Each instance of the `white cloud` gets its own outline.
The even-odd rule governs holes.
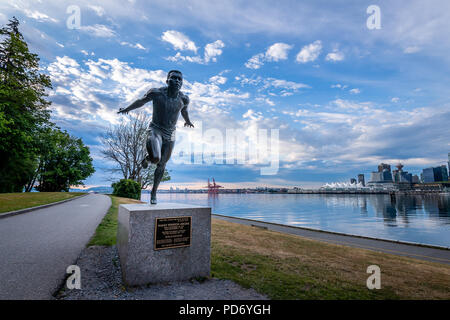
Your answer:
[[[217,75],[212,77],[208,80],[212,83],[217,84],[225,84],[227,80],[227,78],[219,75]]]
[[[289,50],[294,46],[290,45],[289,45],[285,43],[275,43],[267,49],[266,54],[265,52],[265,57],[267,61],[274,61],[285,60],[287,59]]]
[[[162,40],[171,44],[175,50],[183,50],[181,51],[188,50],[197,53],[197,48],[194,42],[190,40],[187,36],[180,32],[173,30],[167,30],[169,31],[165,31],[161,37],[161,41]]]
[[[332,52],[327,54],[326,59],[325,57],[326,61],[334,61],[332,62],[340,61],[344,60],[345,57],[343,53],[337,50],[335,50]]]
[[[296,61],[300,63],[305,63],[315,61],[319,56],[321,52],[322,48],[322,44],[320,40],[317,40],[312,43],[303,47],[296,57]]]
[[[343,85],[338,83],[338,84],[331,85],[331,88],[338,88],[342,90],[347,88],[349,86],[347,85]]]
[[[267,78],[263,78],[259,76],[257,77],[248,78],[243,74],[235,78],[235,79],[240,82],[242,86],[247,85],[258,86],[258,91],[262,91],[268,89],[281,89],[281,96],[287,96],[292,95],[293,92],[297,92],[300,89],[312,88],[309,85],[302,83],[269,77]],[[270,92],[271,95],[277,95],[273,92]]]
[[[82,26],[81,25],[80,30],[86,33],[95,37],[102,37],[107,38],[116,36],[116,32],[107,26],[99,24],[94,24],[96,25],[88,26]]]
[[[141,50],[147,51],[149,50],[139,43],[133,44],[132,44],[128,42],[123,41],[119,43],[124,46],[128,46],[132,48],[135,48]]]
[[[286,60],[288,56],[288,53],[292,46],[285,43],[275,43],[268,48],[265,53],[260,53],[253,56],[245,63],[245,67],[252,69],[259,69],[263,65],[265,61],[272,61],[276,62],[282,60]]]
[[[289,81],[283,79],[267,78],[268,83],[267,81],[266,85],[268,86],[272,86],[276,88],[281,88],[295,91],[299,89],[306,88],[310,88],[310,86],[306,85],[306,84]]]
[[[58,20],[50,17],[47,15],[36,10],[23,9],[24,12],[27,17],[43,22],[44,21],[58,22]]]
[[[82,64],[69,57],[57,57],[47,68],[55,89],[50,93],[54,102],[54,115],[59,119],[69,119],[95,123],[102,126],[108,125],[108,123],[117,123],[120,119],[116,112],[121,107],[125,107],[130,103],[144,94],[149,88],[164,86],[167,74],[161,70],[146,70],[132,67],[129,63],[114,59],[85,60]],[[193,119],[199,120],[203,119],[211,124],[211,114],[219,119],[217,124],[224,125],[231,120],[225,121],[230,108],[240,105],[249,98],[249,94],[235,89],[221,90],[217,84],[223,84],[227,79],[219,74],[210,78],[209,82],[205,83],[184,81],[182,91],[189,95],[191,102],[191,112],[195,115]],[[142,108],[148,111],[150,108]]]
[[[89,4],[88,7],[90,9],[94,11],[98,16],[102,17],[105,13],[105,11],[103,7]]]
[[[222,54],[222,50],[221,49],[225,46],[223,42],[220,40],[215,41],[215,42],[207,44],[204,49],[204,60],[207,64],[211,59],[214,62],[216,62],[216,56],[220,56]]]
[[[397,103],[400,99],[397,97],[393,97],[391,100],[391,102]]]
[[[264,64],[263,59],[264,59],[264,55],[262,52],[251,57],[245,64],[246,67],[252,69],[258,69]]]
[[[359,90],[361,89],[355,88],[348,91],[352,94],[358,94],[362,91]]]
[[[63,57],[56,57],[56,61],[50,64],[47,69],[49,72],[52,78],[58,82],[63,82],[68,80],[72,76],[80,76],[81,74],[79,68],[79,64],[73,59],[64,55]]]
[[[410,47],[406,47],[403,51],[404,53],[409,54],[415,53],[421,50],[421,48],[417,46],[408,46]]]
[[[204,49],[204,56],[203,58],[198,55],[194,56],[184,56],[179,52],[174,56],[170,56],[165,58],[165,59],[173,62],[177,62],[184,61],[197,63],[202,64],[206,64],[210,62],[210,61],[214,62],[218,61],[216,57],[222,55],[222,48],[226,45],[220,40],[216,40],[215,42],[207,44]]]
[[[176,52],[178,53],[174,56],[170,56],[166,58],[165,59],[169,61],[176,62],[185,61],[189,62],[193,62],[201,64],[204,62],[202,58],[198,56],[182,56],[180,52]]]
[[[285,161],[295,165],[298,161],[307,163],[313,159],[321,162],[320,170],[328,170],[323,164],[327,162],[346,164],[347,167],[367,165],[386,161],[390,158],[405,159],[408,165],[430,163],[431,158],[419,158],[423,155],[431,154],[430,150],[420,150],[425,146],[416,141],[426,141],[427,137],[438,136],[437,132],[442,130],[435,128],[430,132],[421,128],[428,128],[429,124],[435,122],[443,123],[448,120],[450,116],[449,109],[444,106],[437,108],[419,108],[408,111],[404,110],[394,111],[382,109],[371,102],[358,102],[339,99],[330,102],[324,109],[300,109],[296,111],[283,110],[282,113],[293,117],[292,121],[296,124],[296,128],[287,128],[286,135],[290,138],[281,142],[288,145],[291,141],[304,150],[308,150],[307,154],[295,151],[293,144],[285,152]],[[448,133],[438,140],[443,141],[448,140]],[[432,149],[438,147],[426,145]],[[415,136],[414,141],[409,138]],[[337,169],[333,165],[333,170]]]
[[[275,106],[275,103],[271,100],[268,98],[261,97],[257,97],[256,99],[255,97],[255,101],[262,102],[265,104],[269,105],[270,106]]]
[[[251,109],[248,109],[242,116],[242,118],[247,119],[247,118],[253,120],[259,120],[263,118],[262,113],[260,112],[255,111]]]

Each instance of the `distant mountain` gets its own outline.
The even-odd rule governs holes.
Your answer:
[[[100,186],[98,187],[94,187],[86,189],[81,189],[73,188],[69,189],[69,192],[93,192],[105,194],[112,194],[113,190],[113,188],[111,187],[104,186]]]

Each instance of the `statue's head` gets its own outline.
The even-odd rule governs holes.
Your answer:
[[[182,88],[181,87],[183,82],[183,77],[181,72],[177,70],[172,70],[168,72],[168,73],[166,82],[169,87],[174,87],[178,89],[178,90]]]

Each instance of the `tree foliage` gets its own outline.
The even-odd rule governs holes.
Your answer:
[[[39,59],[37,55],[29,52],[27,45],[18,29],[19,21],[14,17],[6,26],[0,29],[0,166],[0,192],[20,192],[28,179],[32,174],[37,164],[35,155],[36,147],[34,138],[39,130],[47,124],[50,118],[48,107],[51,103],[46,100],[46,89],[51,88],[51,82],[49,77],[39,73]]]
[[[83,185],[82,181],[94,173],[95,170],[92,164],[89,148],[84,145],[81,139],[70,136],[67,132],[52,128],[48,128],[40,133],[39,138],[39,148],[38,165],[32,178],[27,185],[28,191],[34,184],[37,191],[54,192],[64,191],[68,192],[71,185]]]
[[[46,91],[52,88],[50,78],[46,75],[39,73],[39,59],[37,55],[29,52],[27,44],[18,29],[19,23],[16,18],[12,18],[6,26],[0,29],[0,192],[21,192],[26,186],[26,191],[30,191],[37,182],[39,191],[68,191],[70,185],[82,184],[82,180],[86,178],[93,173],[92,160],[89,156],[89,149],[83,145],[81,139],[70,137],[68,133],[60,131],[50,120],[50,102],[46,100],[47,95]]]
[[[104,146],[102,153],[105,158],[116,163],[116,168],[109,170],[114,173],[120,173],[124,179],[130,179],[139,183],[143,189],[147,187],[153,183],[154,172],[156,165],[150,163],[147,169],[143,169],[142,162],[146,154],[145,144],[147,136],[147,131],[149,127],[151,120],[145,113],[140,112],[129,116],[128,121],[109,129],[102,138],[102,142]],[[166,181],[170,180],[170,174],[165,170],[162,181]]]
[[[116,182],[112,184],[113,190],[113,195],[117,196],[122,197],[130,198],[140,200],[141,196],[141,185],[137,182],[133,180],[129,179],[122,179],[118,182]]]

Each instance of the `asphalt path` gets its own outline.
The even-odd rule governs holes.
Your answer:
[[[254,220],[238,218],[214,214],[212,217],[228,221],[252,226],[274,231],[296,235],[311,239],[337,244],[366,249],[381,252],[434,262],[450,264],[450,250],[441,248],[416,245],[378,239],[372,239],[361,237],[313,230],[303,228],[264,222]]]
[[[67,267],[75,263],[79,255],[95,232],[96,228],[111,205],[110,197],[98,194],[89,194],[89,195],[47,208],[38,209],[33,211],[0,219],[0,300],[9,299],[53,299],[53,294],[64,282]],[[81,274],[81,284],[83,279]]]

